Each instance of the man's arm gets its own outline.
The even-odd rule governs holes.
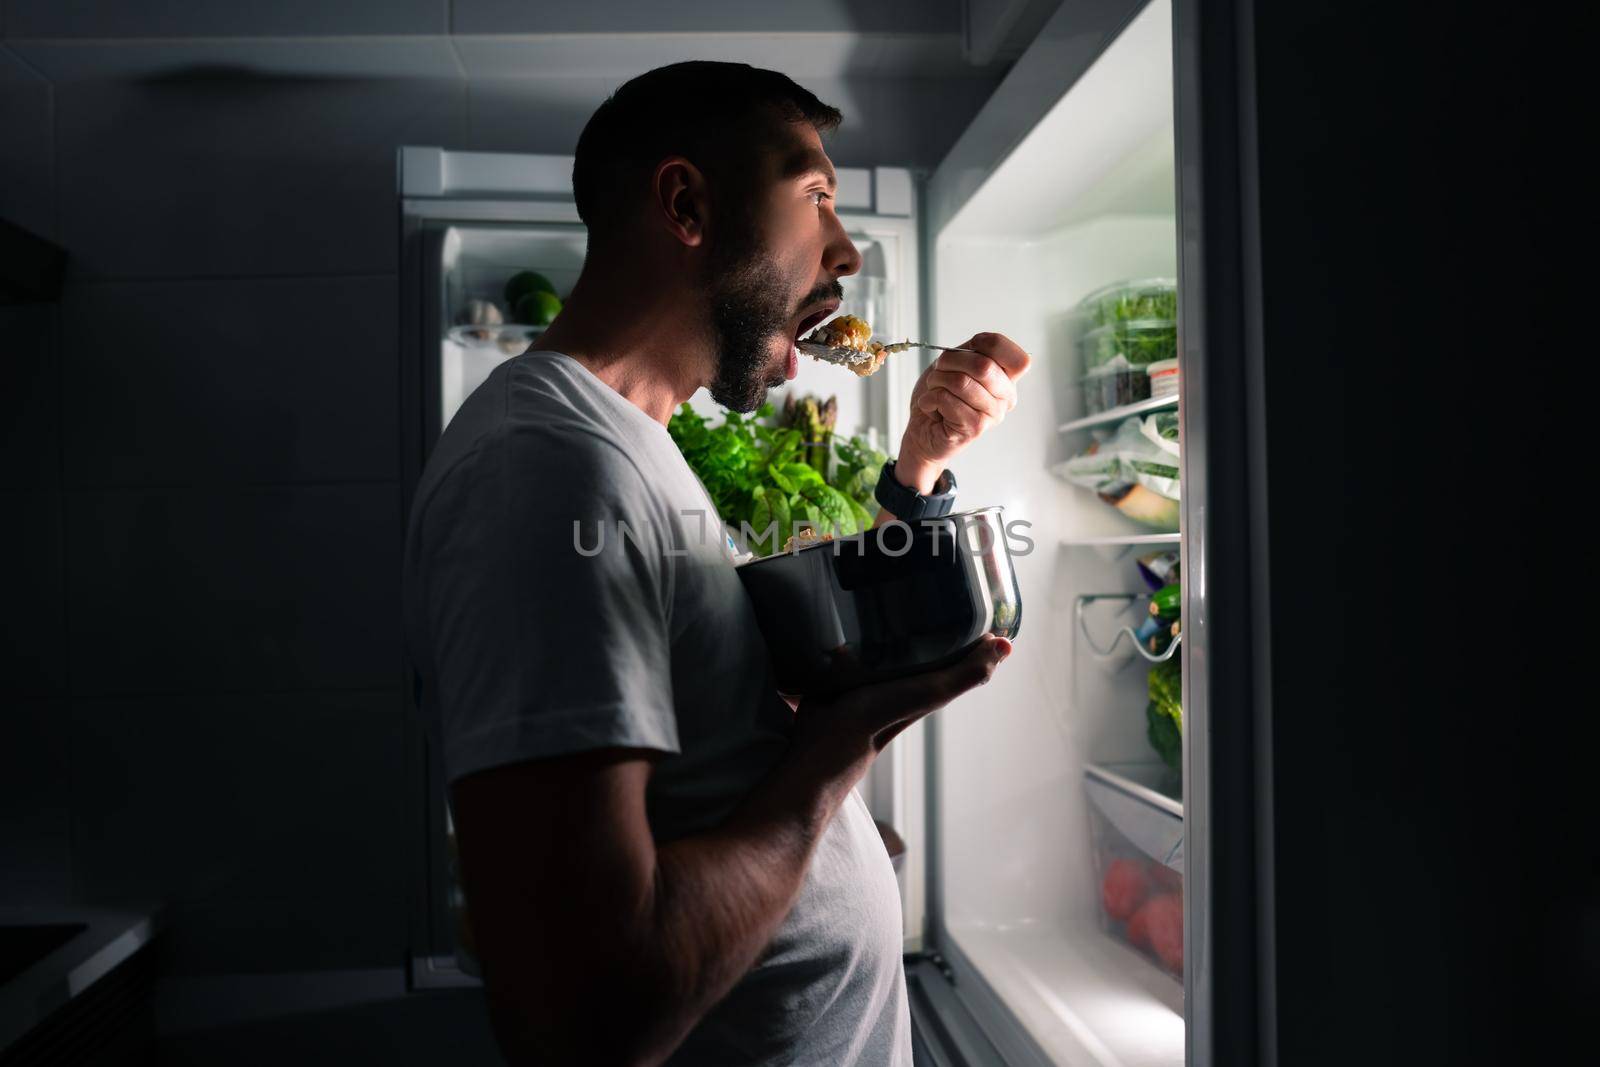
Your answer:
[[[452,804],[468,901],[497,1037],[512,1063],[657,1064],[666,1058],[701,1018],[753,965],[798,897],[817,839],[890,736],[989,676],[1010,646],[992,637],[952,668],[853,691],[828,701],[802,701],[789,753],[724,824],[709,832],[656,847],[644,813],[652,753],[622,748],[526,762],[467,775],[454,785]]]

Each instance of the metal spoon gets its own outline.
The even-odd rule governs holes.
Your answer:
[[[815,342],[802,340],[796,342],[796,349],[802,353],[817,359],[843,366],[850,366],[868,361],[872,358],[873,353],[848,347],[834,347]]]
[[[907,340],[883,346],[885,352],[897,352],[916,347],[949,352],[965,352],[973,354],[982,354],[975,350],[959,347],[941,346],[925,342]]]
[[[796,342],[797,350],[809,356],[839,365],[848,366],[869,361],[875,354],[869,351],[840,346],[834,347],[806,340]],[[882,353],[894,353],[917,347],[945,351],[954,351],[981,354],[969,349],[935,345],[929,343],[906,340],[882,346]]]

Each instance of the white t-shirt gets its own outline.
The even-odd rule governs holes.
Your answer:
[[[599,748],[634,747],[661,751],[647,790],[647,815],[659,844],[718,825],[783,755],[794,715],[776,693],[764,645],[716,511],[664,428],[563,353],[531,352],[505,362],[466,400],[434,448],[421,477],[409,522],[404,571],[406,639],[422,681],[422,715],[450,782],[487,767]],[[860,796],[853,791],[818,844],[799,899],[757,964],[702,1021],[669,1062],[676,1064],[883,1064],[910,1067],[910,1027],[901,955],[901,914],[896,880],[884,847]]]

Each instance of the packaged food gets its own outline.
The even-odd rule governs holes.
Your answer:
[[[1178,501],[1160,494],[1140,484],[1132,484],[1121,488],[1105,491],[1100,494],[1102,499],[1115,507],[1129,518],[1144,525],[1163,532],[1177,532],[1180,522]]]
[[[1179,360],[1175,359],[1163,360],[1149,364],[1147,368],[1149,397],[1169,396],[1177,394],[1179,390]]]
[[[1140,575],[1152,592],[1159,590],[1164,586],[1179,581],[1180,569],[1180,553],[1173,551],[1161,551],[1139,557],[1136,562]]]
[[[1051,471],[1069,482],[1097,493],[1102,499],[1136,521],[1162,531],[1177,531],[1179,526],[1179,497],[1180,452],[1177,418],[1174,412],[1159,412],[1143,418],[1131,417],[1122,421],[1111,434],[1097,433],[1095,441],[1081,454],[1054,466]]]

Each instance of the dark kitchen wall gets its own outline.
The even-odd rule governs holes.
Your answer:
[[[0,217],[61,244],[70,258],[60,302],[0,308],[0,550],[6,565],[0,741],[0,905],[161,903],[170,910],[163,960],[163,1027],[180,1031],[207,1023],[223,981],[259,1002],[289,974],[349,975],[347,1001],[395,991],[408,949],[404,750],[413,724],[401,675],[398,572],[402,536],[397,365],[398,145],[567,152],[592,107],[624,76],[520,70],[492,54],[494,26],[520,33],[712,28],[737,14],[749,30],[797,29],[793,5],[704,4],[688,22],[665,4],[561,5],[545,25],[527,18],[534,5],[436,0],[350,5],[189,2],[137,17],[122,5],[0,0]],[[1001,75],[998,67],[949,79],[911,64],[896,77],[857,77],[859,60],[803,80],[853,113],[836,146],[839,162],[934,164]],[[841,33],[868,11],[880,31],[907,24],[945,56],[959,27],[955,5],[834,4],[808,13]],[[255,1034],[238,1043],[280,1060],[294,1051]],[[410,1038],[380,1050],[385,1059],[426,1046]],[[650,12],[657,23],[619,22],[629,9]]]

